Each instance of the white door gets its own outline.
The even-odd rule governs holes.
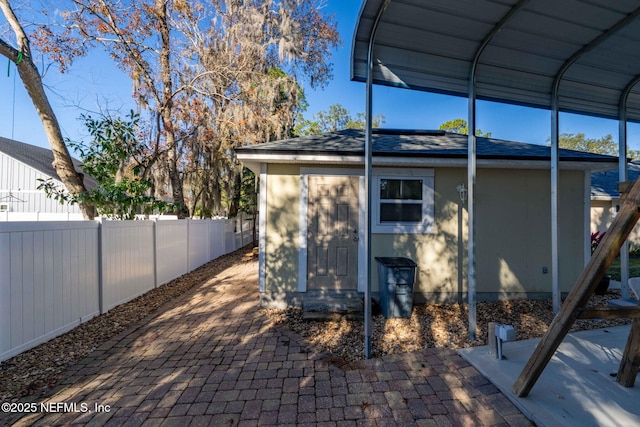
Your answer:
[[[325,289],[330,290],[357,290],[358,274],[358,235],[359,178],[347,176],[309,176],[307,251],[307,283],[308,289],[313,290]]]

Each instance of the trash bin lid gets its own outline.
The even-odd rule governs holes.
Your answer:
[[[417,264],[412,260],[408,258],[402,257],[375,257],[376,261],[387,267],[417,267]]]

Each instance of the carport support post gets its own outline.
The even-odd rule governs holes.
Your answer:
[[[620,133],[619,140],[619,182],[627,182],[627,168],[626,161],[627,145],[626,114],[624,114],[624,118],[621,118],[619,122]],[[625,240],[620,250],[621,289],[621,299],[629,299],[629,288],[628,284],[629,276],[629,247],[628,240]]]
[[[558,185],[559,153],[559,118],[558,95],[557,86],[553,92],[551,102],[551,196],[551,263],[552,295],[552,310],[554,315],[558,313],[560,308],[559,269],[558,227]],[[556,83],[559,85],[559,79]]]
[[[627,102],[630,91],[638,82],[640,78],[636,77],[626,86],[621,95],[619,105],[619,182],[626,182],[628,178],[627,164],[626,160],[627,152]],[[621,299],[629,299],[629,288],[628,284],[629,276],[629,245],[627,239],[623,244],[620,250],[621,288]]]
[[[364,354],[366,359],[371,359],[371,223],[372,195],[373,193],[371,184],[372,178],[372,93],[373,67],[373,52],[375,41],[376,32],[382,16],[390,0],[385,0],[378,11],[369,39],[367,61],[366,99],[365,116],[365,182],[366,204],[366,215],[364,235],[365,239],[365,253],[364,255],[366,260],[364,306],[364,332],[365,336],[364,347]]]
[[[519,0],[500,21],[496,24],[479,45],[469,70],[468,87],[468,194],[467,198],[468,220],[468,295],[469,317],[469,336],[471,340],[475,339],[476,329],[476,264],[475,255],[476,251],[475,220],[475,195],[477,150],[476,149],[476,74],[479,61],[484,50],[490,42],[504,27],[530,0]]]
[[[469,83],[468,110],[468,196],[467,200],[468,218],[468,310],[469,322],[468,333],[471,340],[475,340],[476,330],[476,272],[475,247],[476,243],[475,234],[475,195],[476,173],[476,138],[475,134],[476,128],[475,73],[475,65],[471,72]]]
[[[365,254],[366,260],[364,304],[364,332],[365,336],[364,347],[364,354],[366,359],[371,359],[371,252],[371,226],[372,190],[371,186],[372,174],[371,158],[372,156],[372,71],[372,58],[373,35],[370,41],[367,68],[368,69],[366,87],[366,117],[365,140],[365,181],[366,203],[366,211],[365,230],[364,234],[365,240]]]

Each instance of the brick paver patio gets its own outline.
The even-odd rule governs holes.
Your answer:
[[[383,426],[406,425],[431,426],[530,426],[530,422],[486,379],[452,350],[434,349],[354,363],[344,370],[332,364],[330,358],[306,344],[301,337],[280,327],[273,328],[259,312],[257,290],[257,267],[246,273],[246,268],[235,266],[224,271],[98,349],[68,370],[62,383],[48,399],[39,402],[51,403],[51,410],[25,416],[14,425],[203,426],[309,425],[326,426]],[[0,419],[0,424],[11,423],[14,419]]]

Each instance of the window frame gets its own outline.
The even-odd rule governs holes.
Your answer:
[[[373,170],[373,185],[374,183],[372,202],[372,232],[380,234],[394,234],[398,233],[407,234],[435,234],[434,215],[434,176],[435,174],[433,169],[413,169],[409,168],[400,170],[380,169]],[[382,223],[380,219],[382,203],[389,200],[393,200],[403,204],[402,199],[382,199],[380,193],[381,181],[385,179],[398,180],[422,180],[422,200],[417,200],[407,199],[404,203],[409,204],[421,204],[422,217],[420,222],[404,221]]]

